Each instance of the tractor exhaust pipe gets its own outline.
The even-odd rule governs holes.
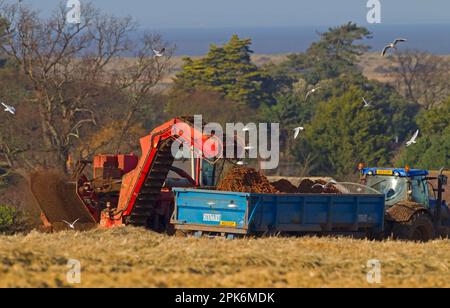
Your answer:
[[[443,173],[445,169],[444,167],[440,169],[437,179],[438,180],[437,195],[437,205],[435,213],[435,221],[436,227],[441,227],[442,221],[442,214],[443,194],[444,190],[445,192],[444,186],[447,185],[448,180],[447,176],[443,174]]]

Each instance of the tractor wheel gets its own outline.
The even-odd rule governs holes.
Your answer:
[[[442,238],[443,239],[450,239],[450,227],[438,227],[437,230],[436,235]]]
[[[419,212],[411,217],[411,218],[408,222],[400,223],[395,223],[393,227],[393,234],[395,239],[404,240],[409,240],[419,242],[426,242],[434,238],[435,235],[433,223],[427,214],[422,212]]]

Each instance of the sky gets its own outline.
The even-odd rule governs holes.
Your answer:
[[[367,24],[366,17],[368,11],[367,4],[368,0],[93,0],[94,4],[106,12],[121,16],[132,15],[144,29],[197,28],[258,27],[264,28],[331,25],[338,25],[349,21],[353,21],[363,25]],[[381,14],[382,24],[450,24],[450,0],[379,0],[381,4]],[[24,3],[30,4],[41,10],[43,14],[51,12],[60,1],[67,2],[67,0],[23,0]],[[82,4],[89,0],[79,0]]]

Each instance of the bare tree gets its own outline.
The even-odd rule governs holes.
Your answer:
[[[137,114],[145,108],[145,104],[149,99],[150,92],[155,89],[155,86],[163,79],[167,72],[171,70],[172,66],[170,60],[173,50],[170,50],[166,47],[158,46],[158,49],[166,48],[164,58],[156,57],[154,53],[155,45],[160,45],[161,39],[160,35],[154,35],[146,34],[141,42],[142,46],[135,54],[132,62],[124,67],[117,67],[112,74],[111,85],[120,91],[125,100],[123,104],[129,108],[123,113],[125,114],[122,126],[119,131],[119,135],[117,142],[116,151],[119,151],[125,136],[133,122]]]
[[[396,53],[393,58],[393,65],[389,68],[390,74],[394,79],[394,83],[398,91],[403,94],[406,98],[423,106],[424,108],[429,109],[443,102],[450,94],[450,85],[448,81],[450,77],[450,61],[446,58],[419,51],[413,51],[409,50],[401,53]]]
[[[123,109],[126,115],[122,132],[126,133],[127,129],[139,107],[144,103],[144,97],[162,78],[168,67],[169,57],[157,59],[153,56],[152,49],[163,45],[159,36],[146,35],[141,43],[135,43],[130,37],[138,27],[131,18],[120,18],[103,14],[90,3],[82,5],[81,24],[69,24],[66,19],[66,9],[62,2],[50,18],[42,19],[37,12],[27,7],[0,3],[0,13],[5,22],[5,31],[1,48],[6,55],[15,62],[32,86],[28,99],[30,103],[37,105],[42,133],[42,143],[57,166],[64,170],[71,150],[75,142],[83,139],[83,134],[93,129],[104,116],[98,113],[100,103],[98,99],[103,89],[111,86],[111,83],[117,84],[128,99],[123,104]],[[120,61],[134,55],[138,57],[129,61]],[[121,70],[113,69],[115,64],[120,65]]]

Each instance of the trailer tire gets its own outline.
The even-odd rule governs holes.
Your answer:
[[[398,222],[394,223],[392,232],[395,239],[402,240],[409,240],[419,242],[426,242],[434,238],[435,232],[433,224],[428,214],[424,212],[419,212],[414,214],[408,222]]]

